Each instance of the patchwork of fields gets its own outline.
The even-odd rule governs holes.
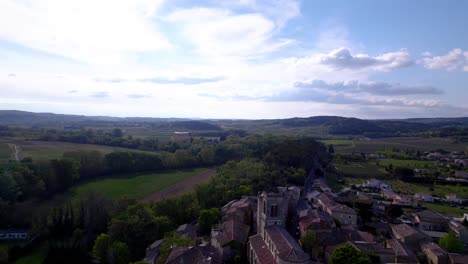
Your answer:
[[[63,142],[39,141],[13,140],[2,140],[0,143],[0,161],[5,162],[14,158],[14,150],[13,146],[16,145],[19,149],[18,156],[20,160],[26,157],[30,157],[34,160],[42,160],[53,159],[62,157],[63,153],[68,151],[85,150],[92,150],[99,151],[105,154],[115,151],[127,151],[146,152],[138,150],[116,147],[86,144],[82,144]]]
[[[336,152],[345,154],[354,152],[361,153],[371,153],[386,149],[397,148],[401,150],[415,150],[426,151],[439,149],[443,149],[447,151],[468,151],[468,143],[464,142],[455,142],[451,139],[447,138],[432,138],[410,137],[401,137],[399,138],[383,138],[369,139],[371,138],[348,140],[321,140],[325,144],[333,144]]]
[[[170,171],[146,174],[117,176],[106,178],[96,180],[81,184],[73,188],[68,192],[68,196],[73,200],[78,198],[89,192],[93,192],[101,194],[110,199],[116,199],[125,197],[129,198],[142,199],[154,193],[156,193],[168,187],[191,178],[196,178],[208,171],[213,171],[212,169],[202,168],[196,168],[198,169],[193,169]],[[195,181],[188,190],[194,187],[195,183],[200,181]],[[211,176],[215,175],[214,171]]]

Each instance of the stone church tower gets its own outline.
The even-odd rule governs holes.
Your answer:
[[[286,223],[286,219],[288,214],[289,196],[286,194],[281,192],[277,193],[268,193],[264,191],[258,196],[257,211],[257,233],[261,234],[263,238],[265,236],[264,229],[269,226],[277,225],[278,226],[285,227]]]

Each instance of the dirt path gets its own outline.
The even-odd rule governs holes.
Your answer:
[[[151,194],[144,198],[143,201],[148,202],[155,202],[159,201],[163,199],[171,198],[193,190],[193,187],[197,184],[207,181],[216,175],[216,171],[213,169],[208,169],[200,173],[192,176],[166,188],[157,192]]]
[[[14,150],[14,159],[17,161],[19,161],[19,154],[20,150],[19,146],[15,144],[10,144],[9,142],[8,146]]]

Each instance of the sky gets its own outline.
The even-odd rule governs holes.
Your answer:
[[[289,0],[81,0],[0,0],[0,109],[91,115],[158,117],[261,119],[333,115],[371,119],[425,117],[468,117],[468,1],[444,0],[343,1]]]

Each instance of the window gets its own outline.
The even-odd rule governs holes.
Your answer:
[[[278,206],[276,205],[272,205],[271,208],[270,216],[273,217],[277,217],[278,215]]]

